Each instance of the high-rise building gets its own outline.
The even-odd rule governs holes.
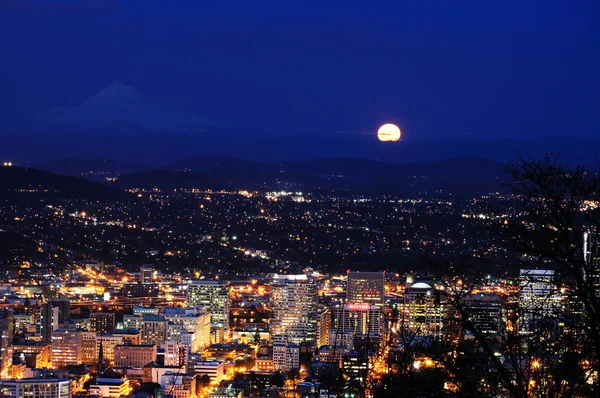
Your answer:
[[[503,328],[502,301],[498,295],[494,294],[488,294],[479,293],[475,294],[471,294],[465,297],[463,303],[469,316],[469,321],[474,325],[475,329],[485,334],[495,334],[500,332]]]
[[[128,283],[123,286],[122,293],[124,297],[134,298],[143,297],[157,297],[159,292],[158,284],[154,283],[145,283],[136,282],[132,283]]]
[[[99,363],[103,359],[104,367],[108,367],[114,365],[114,350],[117,345],[122,345],[124,341],[123,337],[119,336],[114,336],[109,334],[107,335],[98,335],[96,338],[96,357]]]
[[[557,317],[562,310],[560,303],[562,299],[557,288],[554,278],[554,271],[546,269],[539,270],[533,269],[520,269],[519,284],[520,289],[519,294],[519,333],[527,333],[533,330],[535,324],[542,321],[546,321],[551,317]]]
[[[45,378],[25,378],[23,379],[14,379],[0,380],[0,389],[3,398],[72,398],[72,381],[69,379]]]
[[[162,315],[167,322],[171,325],[181,325],[183,330],[176,328],[168,328],[172,331],[169,335],[169,340],[175,342],[184,342],[177,340],[177,333],[181,335],[184,331],[191,334],[192,341],[191,350],[195,353],[210,345],[210,337],[211,315],[203,308],[188,308],[166,307],[162,309]]]
[[[298,345],[294,344],[273,344],[273,366],[276,371],[288,371],[292,369],[299,369],[299,359],[300,349]]]
[[[57,307],[58,309],[58,323],[60,324],[66,322],[70,319],[70,301],[66,300],[54,300],[50,302],[52,306]]]
[[[342,326],[356,333],[365,333],[374,334],[383,337],[385,292],[385,272],[348,272],[347,277],[347,305],[344,306],[341,314],[335,314],[336,316],[341,315]]]
[[[146,266],[146,265],[140,267],[140,283],[152,283],[153,281],[153,268],[150,266]]]
[[[440,291],[424,281],[416,281],[410,279],[405,286],[405,291],[403,308],[399,322],[400,327],[417,336],[432,336],[438,338],[442,338],[444,314],[444,307]]]
[[[331,311],[327,308],[321,308],[318,310],[317,321],[316,348],[330,344],[331,315]]]
[[[362,304],[375,305],[383,311],[385,295],[385,272],[348,272],[347,277],[347,304]]]
[[[314,280],[306,275],[277,275],[273,276],[271,288],[271,303],[272,309],[271,332],[273,340],[281,343],[306,344],[313,347],[316,343],[317,325],[317,288]]]
[[[13,309],[5,309],[0,311],[0,378],[7,378],[12,362],[12,343],[14,326]]]
[[[115,313],[98,312],[90,313],[90,325],[91,331],[95,332],[99,334],[110,334],[114,332],[115,324]]]
[[[584,283],[594,289],[597,297],[600,297],[600,242],[596,233],[589,232],[585,232],[583,239],[583,251],[584,261],[583,268]]]
[[[225,282],[219,281],[193,281],[189,284],[187,294],[188,306],[193,308],[204,307],[211,315],[211,324],[218,325],[226,329],[229,329],[229,307],[230,303],[229,290],[229,286]]]
[[[52,333],[52,366],[56,369],[61,369],[70,365],[75,365],[79,363],[79,333],[73,329],[59,329]]]
[[[60,318],[59,307],[54,305],[50,302],[49,302],[42,305],[40,313],[40,333],[42,342],[46,343],[50,343],[51,341],[52,332],[59,329]]]
[[[79,341],[78,344],[78,363],[89,365],[94,365],[97,361],[97,334],[94,332],[84,331],[80,331],[78,334]]]
[[[167,326],[168,324],[164,317],[160,316],[152,315],[144,315],[140,323],[141,339],[141,343],[147,345],[153,344],[160,346],[166,341],[167,335]]]
[[[350,332],[354,334],[368,334],[381,336],[383,328],[383,310],[377,306],[366,303],[359,304],[355,303],[333,308],[334,321],[333,328],[343,332]]]

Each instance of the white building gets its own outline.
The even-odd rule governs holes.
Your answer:
[[[194,372],[200,377],[204,375],[210,377],[211,381],[216,383],[220,382],[223,378],[224,374],[224,363],[220,361],[199,361],[194,364]]]
[[[271,304],[272,308],[271,333],[274,341],[283,337],[285,342],[299,345],[305,342],[312,347],[316,344],[317,324],[317,289],[313,279],[305,275],[280,275],[274,274],[271,288]]]
[[[188,287],[187,291],[188,307],[196,308],[201,307],[205,308],[211,316],[211,323],[215,325],[219,325],[225,329],[229,329],[229,306],[230,302],[229,287],[225,282],[219,281],[209,281],[200,280],[196,281],[191,281]]]
[[[174,342],[165,342],[162,347],[164,352],[164,366],[173,366],[180,367],[184,365],[187,367],[188,362],[189,346],[182,344]]]
[[[191,338],[191,351],[194,353],[198,352],[210,345],[210,338],[211,316],[204,308],[188,308],[166,307],[162,310],[162,315],[169,324],[169,331],[167,339],[173,342],[184,342],[183,339]],[[179,325],[183,328],[171,328],[170,325]],[[186,331],[188,336],[184,335]]]
[[[299,369],[299,362],[300,350],[298,345],[294,344],[275,344],[273,347],[273,364],[274,370],[279,371],[288,371],[292,369]]]
[[[98,377],[95,383],[90,386],[89,395],[104,398],[116,398],[128,395],[130,392],[128,379],[126,377],[120,378],[106,378]]]
[[[71,380],[67,379],[39,378],[26,378],[24,379],[14,379],[0,380],[0,389],[2,398],[71,398],[72,394],[72,384]]]

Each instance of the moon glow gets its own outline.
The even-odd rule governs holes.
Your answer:
[[[395,142],[399,140],[401,136],[401,131],[396,125],[392,124],[383,124],[379,129],[377,134],[378,138],[381,142]]]

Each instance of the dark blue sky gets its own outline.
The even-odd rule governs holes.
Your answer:
[[[380,124],[390,121],[402,126],[407,140],[537,137],[599,136],[600,128],[597,114],[600,107],[600,25],[597,20],[599,8],[594,1],[398,1],[305,1],[217,0],[211,1],[1,0],[0,11],[0,120],[26,116],[54,106],[73,106],[116,79],[139,89],[144,99],[205,117],[228,125],[269,130],[282,135],[332,132],[354,134],[373,131]]]

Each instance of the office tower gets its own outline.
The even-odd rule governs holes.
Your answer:
[[[51,343],[51,338],[52,332],[59,328],[59,307],[56,306],[49,302],[42,305],[40,315],[40,331],[42,342],[47,343]]]
[[[520,311],[519,324],[519,333],[528,333],[533,331],[539,322],[545,321],[552,317],[556,317],[561,310],[560,306],[561,296],[558,291],[554,279],[554,270],[548,270],[520,269],[519,284],[520,288],[519,297],[519,307]]]
[[[152,315],[144,315],[140,323],[141,343],[146,345],[155,344],[160,347],[166,340],[167,336],[167,326],[168,324],[164,317],[160,316]]]
[[[317,316],[317,324],[316,347],[326,346],[330,344],[331,315],[331,311],[327,308],[319,308]]]
[[[485,334],[497,334],[503,329],[502,314],[502,301],[498,295],[494,294],[488,294],[478,293],[476,294],[471,294],[465,297],[463,303],[467,311],[469,317],[469,321],[474,325],[475,329]]]
[[[12,363],[12,343],[14,326],[13,309],[4,309],[0,311],[0,378],[4,378],[8,377],[9,370]]]
[[[83,331],[79,331],[78,334],[79,341],[78,344],[78,363],[82,364],[91,365],[95,364],[97,361],[97,335],[95,332]]]
[[[128,283],[123,286],[122,295],[129,298],[150,297],[157,297],[159,293],[158,284],[154,283],[138,283]]]
[[[79,363],[79,333],[73,329],[59,329],[52,333],[52,366],[56,369],[61,369],[70,365],[75,365]]]
[[[125,314],[123,318],[123,324],[125,329],[134,330],[140,330],[141,328],[141,322],[143,318],[143,315],[127,314]],[[145,314],[148,315],[150,314]]]
[[[347,304],[365,304],[374,305],[383,311],[385,295],[385,273],[381,272],[348,272],[347,277]]]
[[[90,326],[91,330],[99,334],[110,334],[114,332],[115,324],[115,313],[94,312],[90,316]]]
[[[224,282],[220,281],[192,281],[188,287],[187,295],[188,301],[188,306],[193,308],[204,307],[211,315],[211,323],[227,329],[229,328],[229,307],[230,301],[228,285]]]
[[[188,308],[166,307],[162,309],[162,315],[169,324],[169,329],[172,331],[170,341],[178,342],[177,337],[177,329],[181,332],[185,331],[193,335],[191,349],[193,353],[197,352],[210,345],[210,335],[211,315],[203,308]],[[175,328],[171,328],[171,325],[181,325],[183,329]]]
[[[588,232],[584,232],[583,243],[583,251],[584,261],[583,268],[584,283],[588,285],[592,289],[594,289],[597,297],[600,297],[600,244],[596,233]]]
[[[385,288],[385,273],[381,272],[348,272],[347,277],[347,303],[342,312],[342,318],[343,326],[348,328],[355,333],[365,333],[374,334],[383,337]]]
[[[72,398],[72,381],[69,379],[47,378],[25,378],[23,379],[16,379],[0,380],[0,390],[3,398]]]
[[[152,283],[153,281],[153,268],[150,266],[143,266],[141,267],[140,268],[140,278],[139,282],[142,283]]]
[[[273,362],[274,370],[279,371],[284,371],[286,372],[292,369],[299,369],[299,359],[300,349],[298,345],[294,344],[273,344]]]
[[[443,330],[444,307],[441,298],[441,292],[433,287],[429,284],[422,281],[415,282],[411,279],[405,284],[405,291],[403,309],[399,327],[400,327],[417,336],[432,336],[441,339]]]
[[[121,345],[125,342],[122,336],[105,335],[98,335],[96,338],[96,355],[99,365],[102,361],[104,369],[113,365],[114,361],[114,349],[117,345]]]
[[[304,343],[314,347],[316,343],[317,315],[317,291],[315,281],[305,275],[274,275],[271,287],[271,304],[272,308],[271,333],[274,341],[278,341],[300,345]]]
[[[355,334],[368,334],[381,336],[383,328],[383,311],[379,307],[365,303],[359,304],[355,303],[334,307],[333,312],[334,317],[333,328],[339,331],[348,332]]]
[[[117,368],[140,368],[152,362],[156,362],[157,352],[157,345],[138,345],[124,344],[122,345],[118,345],[114,347],[114,366]]]
[[[70,301],[66,300],[54,300],[49,303],[54,307],[58,307],[58,323],[60,324],[66,322],[71,319],[70,318]]]

